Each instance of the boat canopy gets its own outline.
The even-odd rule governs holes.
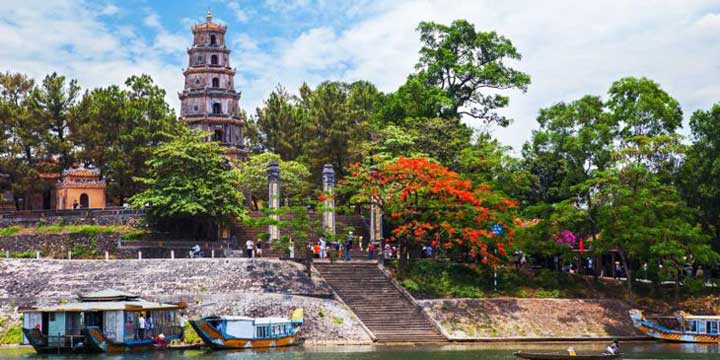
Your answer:
[[[99,311],[113,311],[117,310],[138,311],[161,310],[173,310],[182,308],[178,305],[158,303],[141,300],[137,300],[135,301],[104,301],[67,303],[52,307],[24,309],[23,312],[76,312]]]
[[[247,321],[254,322],[254,324],[258,325],[279,324],[284,323],[288,323],[291,321],[286,318],[276,317],[254,318],[242,316],[224,316],[217,319],[217,320],[234,321]]]

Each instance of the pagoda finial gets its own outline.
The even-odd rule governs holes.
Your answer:
[[[212,14],[209,6],[208,8],[207,16],[206,19],[207,17],[207,21],[209,24],[212,20]]]

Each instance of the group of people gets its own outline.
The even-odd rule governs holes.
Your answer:
[[[262,242],[259,238],[256,242],[250,239],[248,239],[245,244],[246,250],[246,254],[248,258],[257,258],[262,257]]]
[[[138,314],[136,326],[135,339],[139,340],[150,339],[154,341],[156,346],[164,346],[168,344],[165,341],[165,336],[162,332],[161,329],[156,329],[150,312],[148,312],[147,317],[142,313]],[[177,318],[178,323],[177,324],[180,330],[180,340],[184,339],[184,331],[187,320],[184,312],[181,312]],[[133,327],[131,323],[125,326]],[[156,330],[160,330],[156,332]]]
[[[328,243],[322,235],[318,241],[313,244],[308,243],[308,247],[314,258],[323,259],[328,258],[330,251],[335,251],[338,257],[343,256],[345,261],[350,261],[351,257],[350,252],[352,249],[356,240],[353,231],[348,231],[346,238],[344,242],[339,241],[331,243]],[[291,241],[290,249],[291,257],[294,257],[294,246]],[[374,245],[371,244],[372,250],[374,253]],[[361,246],[361,241],[358,245]],[[372,258],[373,255],[368,255]]]

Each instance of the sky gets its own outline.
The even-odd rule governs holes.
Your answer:
[[[226,41],[231,51],[231,65],[237,69],[235,86],[242,94],[241,107],[251,115],[275,87],[282,85],[294,93],[304,81],[313,86],[325,80],[353,81],[368,80],[384,92],[394,92],[414,69],[421,44],[416,28],[420,21],[433,21],[446,24],[461,18],[468,20],[480,31],[495,31],[509,38],[524,57],[513,66],[530,74],[532,82],[527,92],[510,91],[510,105],[501,112],[515,120],[510,126],[491,130],[502,142],[518,150],[537,127],[536,117],[540,109],[561,101],[572,101],[587,94],[604,96],[613,81],[629,76],[645,76],[656,81],[682,105],[686,119],[694,112],[720,102],[720,0],[623,0],[591,1],[563,0],[520,0],[416,1],[394,0],[261,0],[0,0],[0,71],[23,72],[39,80],[47,74],[55,72],[77,79],[84,89],[123,83],[130,75],[146,73],[167,91],[167,101],[177,111],[179,104],[177,94],[183,87],[182,69],[188,65],[186,49],[192,45],[191,25],[203,21],[209,7],[215,20],[228,26]],[[468,125],[475,127],[481,125],[466,118]]]

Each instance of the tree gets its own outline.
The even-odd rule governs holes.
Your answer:
[[[76,80],[71,80],[67,84],[65,76],[54,73],[45,77],[41,85],[34,89],[29,99],[33,116],[37,117],[42,123],[42,127],[48,131],[44,135],[44,147],[45,155],[49,158],[54,155],[59,155],[59,164],[62,170],[69,167],[73,164],[72,153],[72,144],[69,138],[69,114],[74,106],[80,90]]]
[[[307,181],[310,176],[308,169],[301,163],[294,161],[283,161],[278,154],[265,153],[250,156],[247,161],[238,163],[238,167],[242,192],[252,201],[254,210],[259,210],[258,200],[267,200],[268,194],[268,185],[267,166],[272,161],[278,163],[280,169],[281,183],[281,191],[284,199],[288,199],[292,203],[299,204],[303,196],[308,193],[308,186]]]
[[[193,235],[214,238],[216,224],[226,224],[233,220],[242,218],[245,213],[243,196],[240,190],[240,175],[237,169],[232,167],[224,154],[224,148],[217,143],[205,141],[206,134],[184,131],[157,147],[148,161],[148,177],[138,179],[147,186],[146,190],[131,197],[130,202],[135,208],[146,208],[146,220],[157,229],[173,229],[178,230],[185,224],[193,224]]]
[[[307,111],[298,104],[299,99],[290,95],[285,88],[279,85],[264,102],[264,106],[257,108],[255,122],[258,133],[258,141],[266,150],[278,154],[282,160],[296,160],[303,152],[303,146],[306,142],[308,134]]]
[[[713,247],[716,251],[720,251],[720,195],[720,102],[708,110],[697,110],[690,119],[690,125],[693,142],[687,152],[680,176],[681,192],[689,205],[698,210],[700,217],[700,221],[706,233],[712,235]]]
[[[92,164],[101,170],[108,183],[108,194],[111,201],[119,205],[127,198],[144,190],[144,185],[135,179],[147,176],[147,168],[145,164],[150,157],[153,149],[170,136],[178,133],[183,125],[176,120],[174,113],[165,101],[165,91],[157,86],[148,75],[129,77],[125,82],[126,90],[115,86],[95,89],[85,94],[71,115],[70,127],[73,141],[79,150],[77,157],[86,164]]]
[[[516,203],[495,193],[488,187],[483,185],[476,187],[468,180],[442,166],[423,158],[400,158],[383,163],[376,169],[361,168],[358,164],[353,165],[351,175],[342,182],[343,192],[349,188],[358,194],[353,200],[358,203],[375,204],[382,209],[392,230],[388,240],[397,242],[401,253],[400,270],[404,271],[408,254],[419,248],[423,244],[437,246],[463,259],[467,256],[485,263],[496,264],[498,259],[506,256],[506,248],[511,246],[515,230],[513,213]]]
[[[510,100],[507,96],[498,94],[496,90],[518,89],[524,92],[530,83],[530,76],[511,67],[506,62],[514,60],[521,60],[521,56],[510,40],[493,32],[477,32],[474,26],[465,20],[456,20],[449,26],[430,22],[421,22],[418,27],[423,45],[420,51],[420,58],[416,67],[419,71],[418,76],[427,85],[439,88],[446,92],[446,97],[451,100],[451,105],[442,110],[441,118],[458,118],[463,115],[484,121],[488,125],[495,124],[505,127],[511,120],[495,111],[507,106]],[[491,90],[492,94],[483,93],[484,90]]]

